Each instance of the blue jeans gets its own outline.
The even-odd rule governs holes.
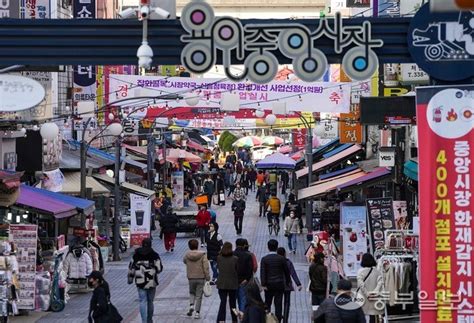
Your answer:
[[[288,247],[290,251],[296,251],[297,247],[297,235],[293,233],[290,233],[288,236]]]
[[[239,310],[242,312],[244,312],[246,307],[247,301],[247,297],[245,287],[246,289],[246,286],[247,285],[239,286],[239,287],[237,291],[237,297]]]
[[[218,274],[217,261],[215,260],[209,260],[213,274],[212,279],[216,280],[218,276]]]
[[[147,289],[137,288],[138,290],[139,299],[140,307],[140,314],[142,319],[142,323],[152,323],[153,321],[154,307],[154,303],[153,302],[155,297],[156,289],[157,288],[153,288]]]

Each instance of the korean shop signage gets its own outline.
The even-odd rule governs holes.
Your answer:
[[[474,16],[472,11],[467,11],[451,13],[434,13],[429,11],[429,4],[425,4],[412,19],[408,33],[408,46],[411,56],[420,68],[434,78],[447,81],[460,81],[474,76],[474,42],[473,38],[474,28],[473,20]]]
[[[328,68],[328,61],[323,52],[315,46],[322,38],[329,39],[333,44],[335,52],[339,54],[343,53],[342,64],[345,73],[353,80],[365,80],[370,78],[378,68],[378,58],[373,49],[383,46],[383,41],[372,37],[370,22],[365,21],[359,26],[345,27],[340,14],[336,13],[333,25],[326,19],[322,20],[316,30],[310,30],[304,25],[296,23],[286,24],[248,24],[244,27],[238,19],[230,17],[215,17],[213,9],[209,4],[203,1],[194,0],[188,3],[183,9],[181,19],[181,25],[187,33],[180,38],[182,42],[187,43],[181,54],[181,62],[189,71],[200,74],[210,70],[216,63],[218,50],[222,55],[222,61],[227,77],[235,81],[243,80],[247,78],[256,83],[264,84],[272,81],[277,74],[279,62],[272,52],[278,50],[286,57],[292,59],[293,68],[296,76],[303,81],[312,82],[322,79]],[[233,56],[244,62],[243,71],[238,75],[230,71]]]

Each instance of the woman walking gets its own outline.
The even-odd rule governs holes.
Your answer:
[[[285,219],[284,225],[285,233],[288,239],[288,245],[289,251],[293,253],[294,254],[296,254],[297,246],[297,235],[299,234],[300,230],[300,225],[299,220],[296,216],[294,211],[290,211],[290,214]]]
[[[208,208],[206,204],[202,204],[201,206],[200,204],[200,209],[196,217],[196,222],[197,232],[201,242],[201,247],[205,247],[206,240],[208,233],[209,225],[211,221],[211,215],[209,211],[206,209]]]
[[[192,238],[188,243],[189,250],[185,255],[183,261],[185,263],[186,267],[187,276],[189,284],[190,304],[187,316],[192,316],[194,312],[194,319],[199,319],[203,293],[203,290],[205,282],[210,280],[208,259],[205,252],[198,250],[199,244],[198,240]]]
[[[222,237],[218,232],[219,226],[216,222],[212,222],[209,226],[209,235],[207,239],[207,256],[209,260],[213,274],[212,280],[211,280],[210,284],[214,286],[218,277],[218,272],[217,259],[220,252],[223,244]]]
[[[261,296],[259,287],[254,281],[250,281],[246,287],[247,301],[247,305],[243,314],[241,314],[242,318],[241,323],[266,323],[266,307]]]
[[[175,245],[177,228],[179,220],[177,216],[170,210],[168,210],[165,215],[161,217],[160,222],[161,232],[164,237],[164,244],[166,252],[173,252]]]
[[[88,286],[94,289],[90,303],[88,319],[90,323],[97,323],[116,322],[118,323],[122,321],[122,318],[115,309],[114,306],[112,311],[109,311],[110,295],[110,291],[108,283],[104,279],[102,275],[99,271],[93,271],[88,277]]]
[[[377,310],[375,304],[377,302],[377,298],[380,294],[382,290],[382,283],[383,285],[382,275],[379,270],[376,269],[376,262],[374,258],[371,254],[367,253],[362,256],[361,265],[362,269],[359,269],[357,276],[357,286],[358,284],[357,292],[360,292],[364,296],[365,300],[364,304],[362,308],[367,320],[367,323],[375,323],[377,316],[382,314],[382,311]]]
[[[225,242],[219,255],[217,258],[217,266],[220,273],[217,280],[217,286],[220,299],[220,303],[217,321],[220,323],[225,323],[226,319],[226,307],[227,297],[229,300],[229,307],[231,311],[232,322],[237,323],[237,315],[231,310],[236,308],[236,293],[239,285],[238,283],[237,266],[238,258],[233,255],[233,245],[229,242]]]
[[[310,266],[309,270],[310,286],[310,290],[312,294],[312,306],[318,306],[326,299],[327,285],[327,279],[328,277],[327,268],[324,264],[324,254],[320,253],[316,253],[313,258],[313,262]]]
[[[289,323],[290,303],[291,292],[295,290],[291,280],[286,283],[284,295],[284,308],[283,323]],[[299,279],[293,264],[290,259],[286,258],[286,251],[283,247],[277,248],[277,254],[281,255],[281,256],[285,257],[290,275],[292,279],[295,283],[300,292],[302,288],[302,285]]]

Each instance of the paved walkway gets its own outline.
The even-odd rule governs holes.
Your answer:
[[[216,322],[219,303],[219,298],[215,288],[212,296],[203,300],[200,320],[191,319],[185,315],[188,308],[188,285],[182,258],[187,249],[187,240],[192,237],[180,233],[177,240],[177,244],[174,253],[165,253],[162,240],[154,238],[154,247],[159,253],[162,258],[164,269],[159,278],[160,283],[155,300],[155,311],[154,322],[164,323],[179,322]],[[117,263],[107,263],[106,280],[110,283],[112,298],[112,302],[119,310],[126,322],[141,322],[138,310],[138,299],[135,285],[127,285],[126,278],[128,260]],[[248,239],[251,245],[250,249],[255,252],[259,260],[267,253],[266,243],[270,237],[268,233],[266,218],[259,218],[257,206],[253,193],[250,192],[244,219],[243,237]],[[89,305],[90,294],[74,295],[66,306],[65,310],[59,313],[52,313],[30,322],[51,323],[61,322],[76,323],[86,322]],[[310,294],[304,290],[292,293],[290,323],[310,323]],[[230,210],[230,201],[224,206],[216,206],[217,218],[224,241],[229,241],[234,244],[237,237],[233,225],[233,216]],[[303,234],[298,239],[298,251],[296,255],[289,255],[290,259],[294,262],[296,270],[305,288],[308,284],[308,266],[303,254],[305,249]],[[287,247],[286,239],[281,232],[278,240],[281,246]],[[227,319],[230,323],[230,313],[228,309]],[[14,320],[24,322],[20,317]]]

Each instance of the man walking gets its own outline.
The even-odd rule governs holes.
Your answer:
[[[266,208],[266,204],[268,199],[268,194],[266,186],[264,182],[262,185],[258,187],[256,197],[256,199],[259,203],[259,217],[261,217],[265,215]]]
[[[158,274],[162,272],[163,268],[159,255],[152,248],[152,243],[151,239],[147,238],[142,241],[142,247],[136,250],[129,265],[128,279],[129,285],[134,281],[137,287],[140,305],[140,312],[142,323],[153,323],[154,305],[154,300],[158,283]]]
[[[231,208],[234,213],[234,224],[236,231],[236,235],[241,235],[242,231],[242,226],[245,208],[246,208],[246,204],[244,200],[243,201],[243,196],[236,196],[235,200],[232,202],[232,206]]]
[[[277,254],[278,245],[278,241],[274,239],[270,239],[267,244],[269,254],[263,257],[261,261],[260,276],[262,288],[264,289],[265,299],[265,303],[268,309],[271,309],[272,303],[274,303],[275,309],[275,314],[280,322],[282,319],[282,303],[286,285],[291,279],[290,274],[285,257]]]
[[[246,292],[245,290],[246,286],[253,276],[253,262],[251,254],[246,250],[247,243],[246,239],[238,238],[236,241],[236,249],[234,252],[234,256],[238,257],[237,268],[238,279],[239,287],[237,293],[237,297],[239,309],[242,312],[244,312],[246,307],[247,301]]]

